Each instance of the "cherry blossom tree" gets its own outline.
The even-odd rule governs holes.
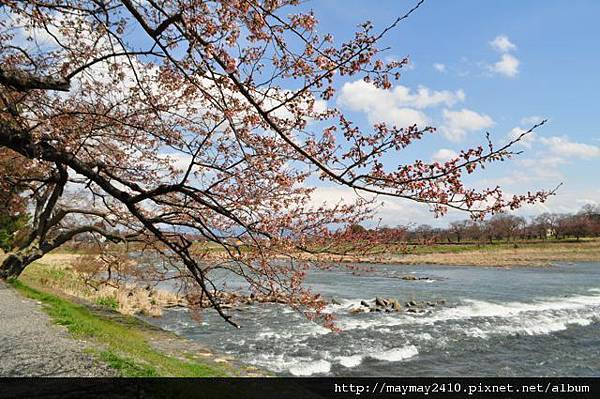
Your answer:
[[[4,0],[0,6],[0,148],[23,165],[17,171],[4,163],[1,183],[18,187],[33,216],[24,238],[8,252],[1,267],[1,277],[18,276],[28,264],[83,233],[116,242],[136,243],[136,251],[154,254],[171,279],[178,279],[189,294],[190,303],[206,303],[230,323],[236,324],[222,307],[222,286],[213,281],[214,271],[223,269],[244,279],[253,293],[273,295],[310,316],[325,306],[322,298],[301,285],[310,264],[297,254],[309,249],[313,254],[326,251],[325,241],[348,237],[341,226],[355,225],[371,216],[377,196],[392,196],[429,205],[437,216],[453,209],[469,212],[474,218],[546,199],[551,191],[505,196],[499,186],[481,190],[466,187],[462,178],[491,162],[502,161],[514,156],[513,145],[540,125],[499,147],[488,140],[479,147],[467,149],[446,162],[384,163],[384,155],[397,153],[436,129],[429,126],[392,126],[381,122],[363,130],[327,100],[334,98],[338,79],[361,78],[378,88],[389,89],[409,60],[383,62],[381,39],[418,9],[422,1],[381,30],[366,21],[348,41],[337,42],[332,35],[319,32],[315,14],[303,11],[299,0],[144,0]],[[356,202],[333,205],[310,205],[318,180],[360,193]],[[215,245],[227,256],[209,260]]]

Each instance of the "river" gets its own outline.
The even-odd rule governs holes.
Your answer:
[[[233,313],[242,329],[232,328],[210,311],[205,312],[202,322],[194,321],[184,309],[166,311],[163,317],[147,320],[156,325],[229,354],[243,362],[268,370],[278,375],[317,376],[600,376],[600,263],[581,263],[560,265],[544,268],[495,268],[383,265],[374,267],[374,271],[357,276],[344,269],[311,271],[307,279],[307,285],[329,298],[336,298],[340,304],[327,306],[326,311],[333,313],[341,332],[332,332],[281,305],[273,304],[246,307]],[[426,308],[425,312],[417,314],[402,312],[392,313],[378,312],[350,314],[349,310],[360,306],[360,300],[372,300],[375,296],[399,298],[400,302],[445,300],[445,304]],[[408,275],[428,279],[409,281],[400,278]]]

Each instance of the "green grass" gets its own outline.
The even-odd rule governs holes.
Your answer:
[[[114,297],[100,297],[95,301],[98,305],[107,307],[108,308],[116,310],[118,308],[119,304],[116,298]]]
[[[114,369],[119,370],[121,375],[132,377],[153,377],[157,376],[156,370],[154,368],[137,364],[130,360],[119,356],[110,351],[102,351],[100,354],[100,358],[110,367]]]
[[[147,326],[141,321],[132,317],[114,315],[110,317],[95,313],[86,306],[73,303],[57,296],[39,291],[28,286],[19,280],[13,279],[8,282],[18,291],[26,297],[42,302],[44,309],[57,324],[66,326],[70,333],[75,337],[93,341],[104,349],[98,353],[99,358],[118,371],[121,376],[130,377],[162,376],[189,377],[228,376],[227,371],[217,366],[190,361],[184,361],[157,351],[148,344],[149,335]]]

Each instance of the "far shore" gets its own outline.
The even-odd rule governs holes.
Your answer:
[[[328,262],[349,263],[361,263],[395,265],[428,265],[490,267],[545,267],[557,264],[580,262],[600,262],[600,239],[592,239],[565,241],[531,242],[501,243],[482,245],[473,243],[463,244],[441,244],[412,246],[408,245],[403,252],[382,250],[380,253],[355,255],[320,255],[319,260]]]

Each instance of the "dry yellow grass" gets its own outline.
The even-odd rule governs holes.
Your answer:
[[[502,267],[535,266],[547,266],[554,263],[571,262],[600,262],[600,241],[595,240],[578,243],[555,243],[548,245],[535,245],[521,244],[514,248],[472,250],[457,252],[410,254],[389,254],[377,259],[362,258],[361,261],[391,264],[433,264],[442,265]]]
[[[85,283],[85,279],[72,267],[73,263],[82,256],[75,254],[52,253],[46,255],[40,260],[28,266],[20,277],[30,286],[47,289],[91,302],[111,307],[123,314],[131,315],[139,313],[156,317],[162,315],[162,309],[167,306],[180,305],[185,305],[185,299],[175,294],[164,290],[150,289],[127,283],[122,283],[118,285],[94,284],[94,286]]]
[[[82,256],[77,254],[63,253],[47,253],[42,259],[43,263],[56,268],[63,269],[68,268],[71,263],[76,259]]]
[[[318,258],[309,254],[297,254],[307,260],[338,263],[357,263],[413,265],[426,264],[435,265],[501,267],[538,266],[546,266],[556,263],[581,262],[600,262],[600,239],[589,239],[578,242],[521,242],[516,244],[498,244],[479,246],[474,244],[420,246],[414,249],[412,253],[410,247],[407,253],[401,253],[391,250],[372,255],[319,255]]]

